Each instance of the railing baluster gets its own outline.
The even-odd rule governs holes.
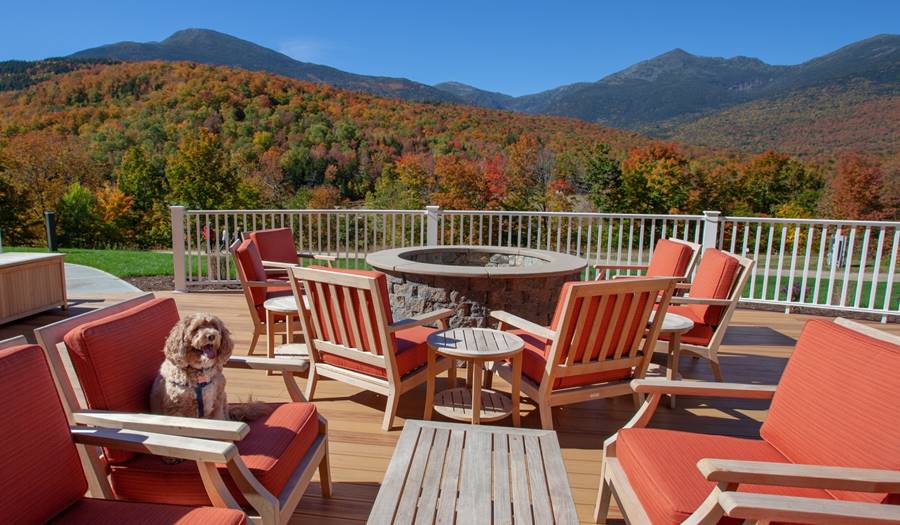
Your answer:
[[[850,232],[848,246],[846,253],[847,254],[844,263],[844,273],[842,281],[840,304],[840,306],[845,306],[849,284],[849,279],[852,265],[854,246],[855,248],[856,226],[850,227]]]
[[[779,245],[779,252],[777,266],[773,300],[778,301],[781,289],[780,287],[782,276],[784,254],[787,232],[787,227],[785,224],[781,230]]]
[[[812,246],[815,238],[815,229],[814,225],[810,225],[808,229],[806,240],[806,245],[801,283],[800,298],[799,303],[806,303],[806,293],[811,251]]]
[[[867,261],[868,248],[870,240],[871,231],[871,227],[866,227],[864,234],[863,245],[861,250],[859,268],[857,279],[854,303],[853,307],[859,309],[864,282],[865,272]]]
[[[886,227],[880,227],[877,241],[875,258],[873,262],[873,266],[871,286],[867,308],[873,309],[876,308],[876,297],[883,249]]]

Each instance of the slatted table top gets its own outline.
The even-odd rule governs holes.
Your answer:
[[[456,328],[436,332],[428,336],[427,341],[430,348],[445,356],[467,359],[493,360],[511,356],[519,352],[524,346],[524,341],[514,334],[486,328]]]
[[[406,422],[368,520],[369,524],[406,523],[469,524],[491,523],[528,524],[570,524],[578,521],[566,471],[555,432],[548,430],[522,429],[410,420]]]

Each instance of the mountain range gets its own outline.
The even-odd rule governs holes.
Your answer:
[[[609,126],[634,130],[653,137],[671,139],[703,145],[757,151],[774,148],[809,157],[828,155],[835,148],[854,148],[882,155],[896,155],[900,133],[900,35],[880,35],[842,47],[831,53],[797,65],[771,65],[750,57],[719,58],[698,56],[678,48],[592,82],[581,82],[519,97],[493,92],[456,82],[446,82],[431,86],[408,79],[360,75],[325,66],[298,61],[278,52],[226,34],[206,29],[185,29],[160,42],[122,42],[80,51],[68,57],[79,61],[98,60],[112,61],[179,60],[265,71],[305,81],[328,84],[339,88],[410,100],[457,103],[529,113],[573,117]]]

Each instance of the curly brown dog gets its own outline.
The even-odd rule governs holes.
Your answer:
[[[267,405],[259,403],[250,403],[229,407],[225,390],[226,382],[223,367],[232,354],[233,344],[230,333],[219,318],[209,313],[199,313],[185,316],[172,329],[166,341],[164,351],[165,357],[151,391],[150,400],[151,412],[164,415],[218,419],[252,420],[272,412]]]

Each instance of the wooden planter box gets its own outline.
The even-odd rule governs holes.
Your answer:
[[[67,304],[64,263],[64,255],[56,253],[0,253],[0,325],[56,307],[66,308]]]

